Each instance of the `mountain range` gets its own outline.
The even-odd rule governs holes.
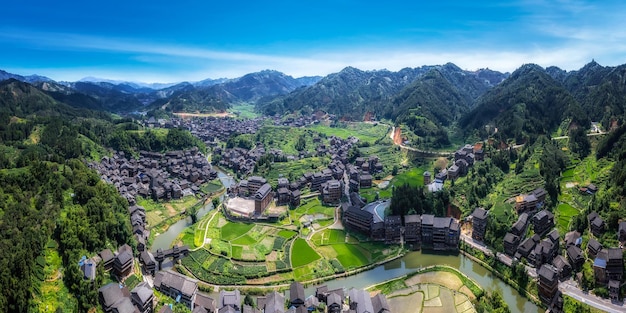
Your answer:
[[[76,107],[116,112],[128,112],[158,110],[168,112],[202,112],[223,111],[238,103],[255,104],[258,112],[269,115],[280,115],[297,112],[309,114],[320,110],[344,120],[386,119],[405,126],[419,137],[434,137],[435,146],[448,143],[447,135],[458,131],[462,137],[487,135],[497,129],[498,137],[523,142],[542,134],[550,134],[565,123],[575,126],[585,126],[591,121],[599,122],[607,129],[621,123],[626,110],[626,65],[606,68],[593,61],[578,70],[569,72],[555,67],[544,68],[533,64],[525,64],[511,74],[485,69],[466,71],[451,63],[402,69],[396,72],[387,70],[365,71],[351,67],[324,77],[309,77],[295,78],[280,72],[269,70],[248,74],[236,79],[209,79],[192,83],[154,85],[112,81],[98,81],[91,77],[77,82],[57,82],[42,76],[21,76],[0,71],[0,79],[10,78],[29,83],[55,100]]]

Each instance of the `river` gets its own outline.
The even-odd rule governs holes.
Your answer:
[[[448,265],[458,269],[476,282],[486,290],[490,291],[499,290],[512,312],[543,312],[540,308],[521,295],[514,289],[480,265],[463,255],[453,255],[417,252],[409,252],[403,257],[355,275],[330,281],[324,283],[330,290],[345,287],[362,288],[410,273],[420,268],[435,265]],[[190,225],[191,219],[187,218],[179,221],[168,228],[167,232],[157,235],[151,247],[153,252],[160,248],[165,249],[170,248],[173,241],[184,229]],[[235,183],[233,178],[218,170],[218,176],[224,186],[228,187]],[[214,208],[210,202],[197,212],[198,220]],[[306,288],[306,295],[315,294],[315,287]]]
[[[372,285],[413,272],[418,269],[429,266],[436,265],[448,265],[458,269],[463,273],[474,280],[487,291],[491,291],[498,290],[502,295],[505,301],[509,306],[512,312],[543,312],[543,310],[518,293],[517,291],[483,267],[469,258],[461,254],[457,255],[437,254],[431,252],[423,253],[420,251],[414,251],[407,254],[403,257],[372,269],[355,275],[330,281],[324,283],[330,290],[345,287],[365,288]],[[305,289],[306,295],[315,294],[315,286]]]

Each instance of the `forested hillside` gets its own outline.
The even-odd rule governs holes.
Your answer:
[[[62,260],[57,277],[62,280],[69,295],[60,309],[64,311],[84,311],[97,305],[97,289],[102,283],[103,274],[95,284],[83,279],[77,261],[84,255],[91,255],[107,247],[115,249],[125,242],[133,246],[127,203],[113,186],[102,182],[97,174],[82,161],[96,157],[108,152],[103,148],[109,145],[135,154],[139,149],[161,151],[171,148],[180,149],[194,145],[198,142],[186,131],[176,129],[162,134],[133,130],[137,125],[129,120],[115,120],[107,113],[75,108],[57,101],[33,86],[16,80],[0,81],[0,250],[0,290],[0,312],[25,312],[34,310],[34,303],[42,297],[42,284],[45,276],[44,269],[47,264],[45,251],[52,249]]]

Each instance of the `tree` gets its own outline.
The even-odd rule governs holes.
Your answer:
[[[297,151],[304,151],[302,150],[306,149],[306,139],[304,135],[305,134],[303,134],[299,136],[298,139],[295,144],[294,147]]]
[[[193,224],[195,224],[197,221],[197,208],[194,204],[193,206],[192,206],[186,211],[187,215],[191,217],[192,223]]]
[[[587,136],[585,129],[581,127],[576,128],[571,130],[569,134],[569,149],[574,153],[578,154],[580,158],[584,158],[588,156],[591,151],[591,145]]]
[[[212,201],[213,208],[217,208],[218,207],[220,203],[220,199],[218,197],[214,197],[213,196]]]
[[[252,307],[256,307],[256,306],[253,299],[250,294],[246,294],[246,296],[244,298],[244,305],[247,305]]]

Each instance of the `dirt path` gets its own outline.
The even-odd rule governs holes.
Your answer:
[[[206,225],[204,231],[202,245],[194,249],[191,250],[194,251],[195,251],[200,249],[204,247],[207,242],[206,234],[207,234],[209,226],[217,214],[215,213],[219,211],[219,205],[218,208],[214,208],[209,214],[213,214],[212,215]],[[210,243],[210,239],[209,242],[207,243]]]
[[[394,145],[396,145],[403,149],[420,153],[427,155],[434,156],[439,156],[448,157],[452,155],[455,151],[429,151],[407,146],[402,144],[401,131],[400,129],[396,130],[396,126],[393,126],[391,131],[389,135],[390,139],[394,142]]]

